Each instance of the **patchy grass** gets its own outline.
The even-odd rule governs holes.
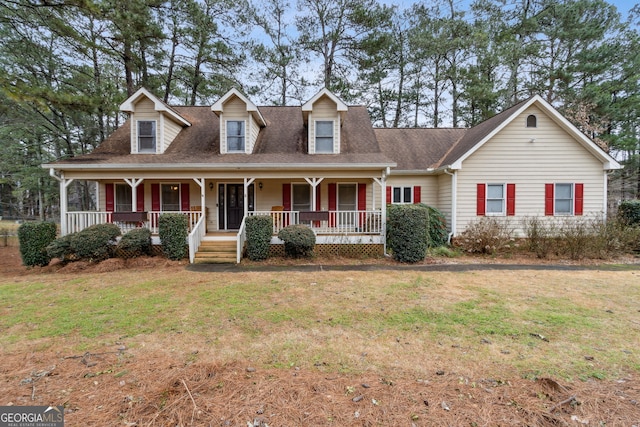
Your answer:
[[[128,337],[129,346],[156,346],[163,351],[180,352],[198,348],[196,359],[208,354],[220,361],[248,360],[257,365],[279,368],[295,366],[342,372],[388,371],[396,368],[419,375],[444,367],[462,372],[483,371],[483,375],[558,376],[569,379],[614,378],[625,372],[640,370],[640,290],[637,271],[481,271],[461,273],[394,271],[316,273],[313,278],[298,272],[198,273],[177,269],[159,274],[153,270],[76,274],[31,274],[21,278],[0,278],[0,345],[6,353],[26,348],[72,345],[71,351],[81,351],[116,337]]]

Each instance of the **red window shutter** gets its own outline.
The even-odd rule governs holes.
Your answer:
[[[577,183],[573,186],[575,187],[574,212],[575,215],[583,215],[583,202],[584,184],[580,183]]]
[[[186,212],[190,211],[190,187],[189,183],[182,183],[181,186],[181,211]]]
[[[137,202],[136,211],[139,212],[143,212],[144,210],[144,184],[142,183],[136,187],[136,194]]]
[[[329,183],[328,186],[328,207],[330,212],[329,221],[329,226],[335,226],[336,222],[336,213],[335,213],[337,206],[337,188],[336,183]]]
[[[514,216],[515,214],[515,193],[516,189],[515,184],[507,184],[507,216]]]
[[[284,211],[291,211],[291,184],[289,183],[284,183],[282,189],[282,197],[283,207]]]
[[[486,184],[477,184],[477,216],[484,216],[486,211]]]
[[[357,188],[358,192],[357,205],[357,210],[361,210],[362,211],[366,210],[366,184],[362,183],[359,183]]]
[[[421,203],[421,187],[419,186],[414,186],[413,189],[413,202],[414,204]]]
[[[105,210],[108,212],[114,212],[115,208],[114,199],[114,184],[112,183],[108,183],[106,184],[105,185]]]
[[[319,184],[316,188],[316,211],[320,211],[321,209],[321,187]]]
[[[152,211],[157,212],[159,212],[161,208],[160,203],[160,184],[156,183],[152,184],[151,183],[152,203]]]
[[[554,214],[554,184],[548,184],[545,184],[545,215],[548,216],[553,216]]]
[[[391,186],[387,186],[386,189],[386,202],[387,204],[391,204],[392,202],[392,188]]]

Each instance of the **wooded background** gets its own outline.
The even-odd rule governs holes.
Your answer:
[[[23,218],[56,218],[59,187],[39,165],[90,152],[126,119],[117,107],[142,85],[172,105],[210,105],[233,86],[243,90],[257,105],[300,105],[325,86],[349,103],[367,105],[375,127],[469,127],[536,93],[541,95],[626,167],[611,176],[610,204],[613,208],[620,200],[640,197],[640,33],[640,6],[636,5],[625,17],[604,0],[435,0],[402,7],[369,0],[194,0],[3,0],[0,4],[0,217]],[[73,182],[73,209],[94,210],[90,183]]]

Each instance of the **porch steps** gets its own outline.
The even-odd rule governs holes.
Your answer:
[[[195,255],[194,263],[201,264],[213,264],[236,263],[236,252],[237,244],[235,239],[235,235],[216,233],[209,233],[204,238],[199,247]]]

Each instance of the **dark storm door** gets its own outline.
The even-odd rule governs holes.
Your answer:
[[[244,184],[227,184],[226,210],[227,220],[227,225],[226,229],[231,230],[236,230],[240,227],[244,214],[244,196],[243,192]]]

